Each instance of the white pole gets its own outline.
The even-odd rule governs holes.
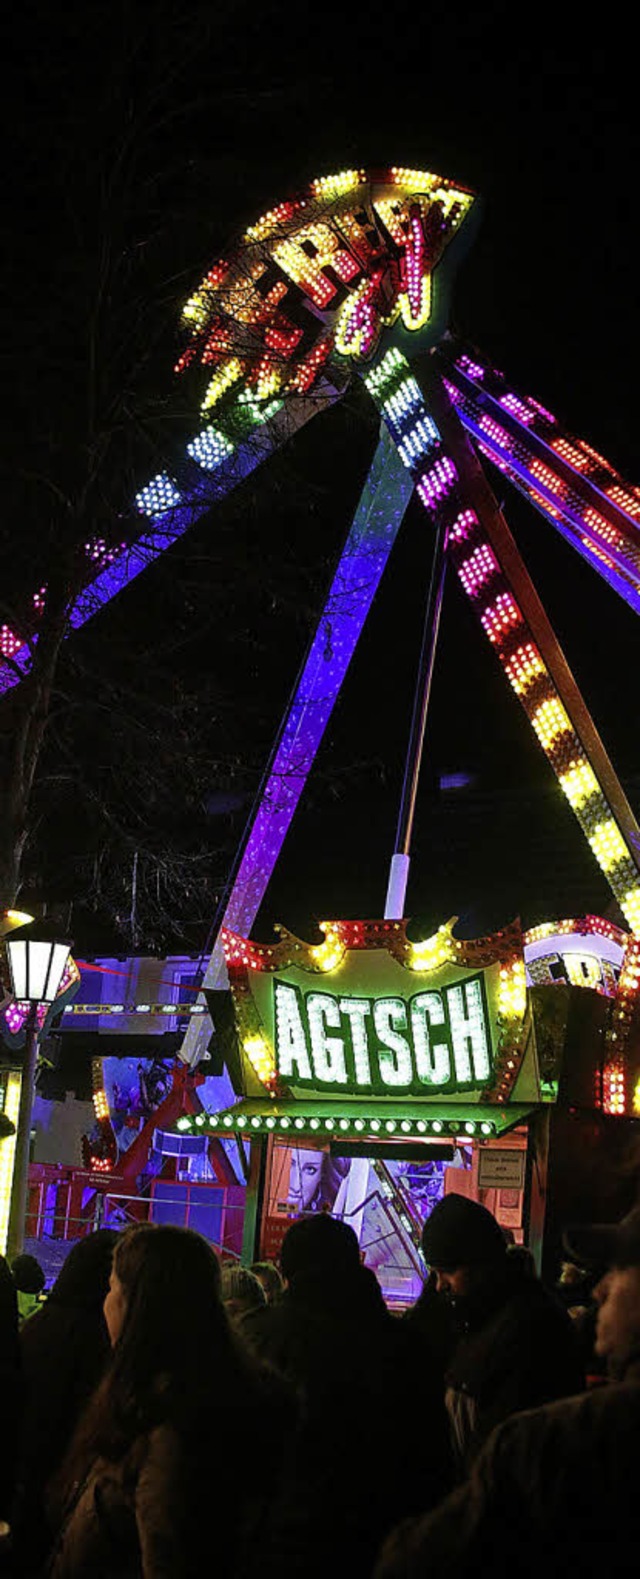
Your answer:
[[[410,858],[408,854],[397,852],[392,857],[390,867],[384,914],[384,919],[397,920],[402,920],[404,916],[404,909],[409,872]]]

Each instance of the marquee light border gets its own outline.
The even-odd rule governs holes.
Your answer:
[[[485,1142],[519,1125],[531,1114],[532,1104],[510,1104],[505,1107],[441,1103],[425,1109],[414,1101],[392,1102],[383,1099],[376,1105],[375,1099],[332,1101],[324,1099],[309,1103],[281,1100],[273,1104],[250,1098],[217,1113],[181,1116],[175,1127],[181,1134],[204,1133],[221,1137],[270,1138],[294,1144],[302,1142],[316,1146],[354,1142],[373,1146],[391,1142],[398,1145],[424,1143],[428,1158],[428,1145],[456,1138],[468,1143],[474,1140]]]

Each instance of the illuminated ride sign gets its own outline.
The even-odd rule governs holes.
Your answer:
[[[326,922],[324,943],[310,946],[281,929],[281,942],[263,947],[227,931],[224,941],[241,1055],[241,1087],[246,1097],[267,1092],[279,1098],[336,1095],[353,1098],[420,1098],[421,1103],[459,1093],[467,1101],[504,1103],[513,1092],[530,1030],[520,928],[514,925],[489,938],[470,942],[456,940],[450,923],[425,942],[410,943],[403,922]]]
[[[492,1074],[490,1022],[482,974],[465,980],[414,994],[409,1000],[399,995],[374,998],[309,991],[276,977],[273,982],[275,1068],[279,1079],[290,1085],[327,1090],[425,1095],[430,1091],[454,1091],[485,1086]]]
[[[480,941],[458,941],[450,921],[424,942],[409,941],[404,921],[325,922],[323,943],[309,946],[281,928],[279,942],[263,946],[226,930],[224,944],[234,1011],[235,1036],[229,1062],[237,1094],[244,1099],[225,1111],[180,1118],[178,1128],[218,1134],[282,1134],[282,1139],[368,1143],[426,1140],[454,1134],[485,1139],[525,1120],[533,1105],[557,1099],[562,1046],[557,1049],[557,1068],[547,1069],[550,1042],[546,1027],[544,1073],[539,1067],[532,1021],[547,1012],[535,996],[540,990],[581,988],[610,1000],[601,1069],[595,1073],[593,1106],[615,1116],[627,1112],[626,1087],[632,1094],[632,1113],[640,1113],[640,1033],[636,1005],[640,989],[640,965],[636,939],[602,917],[589,916],[541,925],[522,935],[517,924]]]

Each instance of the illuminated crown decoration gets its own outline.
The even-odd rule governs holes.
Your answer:
[[[266,975],[280,979],[292,970],[303,998],[308,991],[315,1000],[322,991],[321,977],[330,991],[335,977],[337,993],[354,992],[352,979],[348,988],[345,978],[364,972],[384,963],[384,955],[409,976],[409,981],[392,968],[387,978],[403,996],[416,1000],[426,993],[435,995],[442,981],[457,983],[451,990],[459,993],[461,981],[485,979],[482,994],[478,987],[473,1014],[482,1015],[481,999],[488,993],[489,1011],[481,1034],[494,1044],[487,1047],[487,1066],[478,1089],[478,1101],[499,1104],[508,1102],[522,1063],[531,1028],[526,989],[521,930],[518,923],[486,938],[471,941],[457,940],[453,934],[454,921],[444,924],[429,939],[413,943],[407,938],[405,923],[396,921],[323,922],[324,941],[318,945],[306,944],[281,926],[279,943],[264,946],[225,931],[224,945],[242,1056],[245,1092],[250,1095],[266,1091],[275,1098],[286,1098],[296,1086],[295,1076],[287,1084],[282,1078],[275,1053],[276,1027],[267,1027],[258,1000],[260,978]],[[398,1095],[399,1076],[389,1069],[386,1096]],[[425,1085],[418,1083],[422,1097],[429,1096],[429,1076],[425,1073]],[[367,1050],[362,1061],[370,1075],[371,1063]],[[354,998],[347,996],[342,1003],[353,1006]],[[492,1036],[487,1035],[489,1020],[493,1026]],[[466,1084],[474,1085],[470,1072]],[[371,1089],[371,1079],[363,1081]]]

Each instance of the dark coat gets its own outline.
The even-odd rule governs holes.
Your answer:
[[[478,1579],[478,1575],[490,1575],[492,1579],[541,1579],[564,1579],[573,1574],[621,1579],[630,1573],[640,1547],[640,1501],[637,1488],[637,1461],[640,1438],[640,1363],[622,1384],[605,1385],[574,1398],[514,1417],[496,1430],[475,1462],[469,1482],[452,1493],[438,1510],[424,1518],[401,1526],[386,1544],[375,1570],[375,1579],[421,1579],[442,1573],[448,1579]]]
[[[219,1579],[234,1579],[238,1571],[254,1577],[261,1572],[260,1543],[267,1509],[279,1488],[285,1436],[294,1429],[296,1417],[288,1390],[275,1378],[253,1369],[236,1368],[214,1388],[207,1375],[208,1357],[202,1354],[203,1390],[195,1411],[177,1406],[176,1415],[139,1434],[118,1456],[95,1456],[61,1509],[53,1486],[47,1503],[57,1532],[47,1568],[47,1579],[199,1579],[209,1571]]]
[[[575,1332],[569,1316],[537,1278],[527,1275],[520,1263],[506,1255],[503,1269],[489,1285],[483,1303],[473,1311],[450,1360],[446,1378],[446,1400],[452,1424],[456,1451],[461,1471],[466,1471],[495,1426],[513,1414],[579,1392],[585,1383]]]
[[[101,1307],[85,1310],[51,1300],[21,1330],[20,1339],[27,1394],[25,1421],[25,1457],[28,1476],[43,1484],[57,1467],[65,1452],[79,1416],[97,1384],[110,1353],[110,1345]]]
[[[180,1439],[169,1428],[161,1427],[136,1441],[128,1454],[117,1463],[96,1459],[65,1519],[48,1569],[52,1579],[78,1579],[85,1574],[93,1579],[179,1579],[189,1572],[184,1537],[184,1509],[187,1492]]]
[[[101,1376],[111,1351],[102,1308],[107,1289],[112,1252],[118,1235],[105,1229],[80,1242],[70,1253],[44,1306],[20,1328],[20,1341],[25,1389],[25,1402],[20,1469],[20,1493],[17,1511],[17,1559],[24,1574],[33,1572],[50,1539],[42,1507],[45,1483],[59,1470],[78,1421]]]
[[[0,1521],[11,1522],[23,1399],[23,1392],[18,1331],[18,1316],[16,1290],[6,1259],[0,1255],[0,1394],[2,1413],[2,1424],[0,1432]]]
[[[247,1334],[257,1350],[297,1388],[302,1418],[291,1443],[286,1465],[284,1493],[272,1509],[261,1556],[260,1575],[323,1577],[329,1572],[349,1574],[351,1579],[369,1574],[380,1541],[399,1516],[436,1503],[452,1485],[452,1466],[442,1391],[419,1337],[387,1311],[373,1273],[363,1268],[334,1284],[327,1278],[295,1277],[279,1305],[254,1314]]]

